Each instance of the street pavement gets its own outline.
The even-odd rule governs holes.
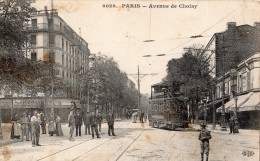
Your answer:
[[[43,146],[32,147],[31,142],[18,142],[2,146],[0,150],[0,160],[7,161],[141,161],[145,160],[152,161],[196,161],[200,160],[200,143],[198,139],[199,132],[195,130],[179,131],[171,131],[149,127],[147,123],[133,123],[129,120],[123,120],[115,122],[115,132],[117,136],[107,136],[107,124],[102,124],[101,139],[96,138],[92,139],[91,135],[84,135],[80,137],[75,137],[75,141],[72,142],[68,140],[69,129],[67,124],[62,125],[65,136],[61,137],[45,135],[41,134],[40,143]],[[230,136],[228,131],[212,130],[212,138],[210,141],[210,150],[209,161],[259,161],[259,131],[255,130],[240,130],[240,134],[231,134]],[[84,130],[82,126],[83,134],[84,134]]]

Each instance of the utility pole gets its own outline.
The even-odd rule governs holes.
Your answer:
[[[159,75],[156,73],[150,73],[144,74],[140,74],[139,68],[139,64],[138,66],[138,70],[137,74],[126,74],[129,75],[133,76],[136,80],[137,78],[138,90],[138,110],[140,110],[141,97],[140,88],[140,80],[141,82],[140,78],[141,79],[148,75],[153,75],[151,76]]]
[[[226,126],[225,110],[225,57],[226,51],[225,49],[231,46],[226,46],[221,48],[225,51],[223,51],[222,62],[222,107],[221,122],[221,131],[227,131]]]
[[[45,12],[47,19],[48,23],[49,39],[50,52],[49,53],[49,61],[51,65],[51,112],[54,116],[54,102],[53,98],[54,90],[53,88],[54,84],[54,70],[53,72],[54,64],[54,60],[55,62],[54,57],[55,57],[53,49],[55,40],[54,31],[53,32],[54,28],[53,17],[54,12],[53,7],[53,0],[51,0],[51,11],[50,9],[51,14],[50,17],[47,9],[47,6],[45,6]]]

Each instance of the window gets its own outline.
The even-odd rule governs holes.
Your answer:
[[[251,77],[250,79],[251,75],[251,71],[249,70],[247,73],[247,89],[248,91],[251,87],[250,88],[251,81]]]
[[[63,26],[62,22],[60,22],[60,30],[62,30]]]
[[[54,34],[49,34],[49,45],[50,47],[54,47],[55,39],[55,38]]]
[[[36,61],[37,59],[37,53],[36,52],[32,52],[31,55],[31,60],[32,60]]]
[[[37,19],[32,19],[31,24],[32,22],[32,27],[35,28],[33,27],[37,27]]]
[[[68,52],[68,42],[66,40],[66,52]]]
[[[34,46],[36,45],[36,35],[31,35],[31,45]]]
[[[69,65],[68,67],[69,63],[68,56],[66,58],[66,66],[68,69]]]
[[[64,39],[62,37],[62,49],[64,49]]]
[[[64,64],[64,54],[62,54],[62,67]]]

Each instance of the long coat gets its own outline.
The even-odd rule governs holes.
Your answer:
[[[50,115],[49,124],[48,128],[49,132],[54,132],[56,128],[55,126],[55,122],[54,117],[53,115]]]
[[[114,125],[114,114],[109,113],[107,117],[107,121],[108,125]]]
[[[82,125],[82,121],[83,121],[82,115],[75,115],[75,125],[77,126],[78,125]]]

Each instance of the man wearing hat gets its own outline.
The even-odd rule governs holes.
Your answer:
[[[29,120],[26,113],[24,113],[23,112],[22,117],[20,120],[22,134],[21,141],[23,141],[25,135],[26,137],[26,141],[29,141]]]
[[[110,131],[111,131],[113,136],[116,136],[114,132],[114,116],[111,111],[110,109],[109,112],[109,113],[107,117],[108,129],[108,135],[110,136],[111,135]]]
[[[103,119],[100,111],[97,113],[98,129],[100,133],[101,131],[101,124]]]
[[[91,135],[90,130],[90,114],[88,111],[85,115],[84,119],[85,131],[85,135]]]
[[[70,111],[68,118],[69,125],[68,126],[70,127],[69,138],[70,141],[74,141],[73,136],[75,125],[74,110],[74,108],[71,108]]]
[[[206,155],[206,161],[208,161],[209,151],[210,150],[209,145],[209,141],[212,137],[210,131],[209,132],[206,128],[206,124],[204,123],[202,123],[201,126],[201,130],[199,136],[199,140],[201,141],[200,145],[201,151],[201,161],[203,161],[204,157],[204,152]]]
[[[97,127],[97,119],[94,112],[91,112],[90,121],[91,128],[92,134],[92,139],[94,139],[94,130],[98,139],[99,138],[100,138]]]
[[[75,120],[76,132],[76,136],[81,136],[81,130],[82,122],[83,120],[82,115],[81,115],[79,110],[77,110],[77,112],[75,116]]]

